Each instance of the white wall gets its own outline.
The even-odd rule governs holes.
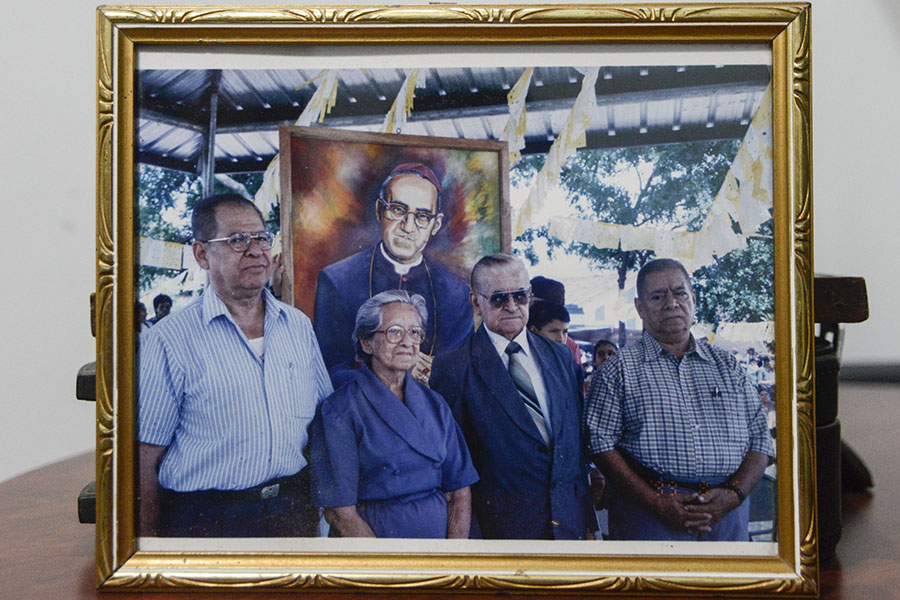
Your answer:
[[[75,378],[79,366],[94,359],[94,342],[90,332],[88,297],[94,287],[94,58],[93,9],[89,2],[52,3],[13,3],[0,23],[3,92],[0,96],[0,180],[3,184],[2,221],[4,248],[1,266],[4,306],[0,319],[5,342],[0,347],[2,411],[0,415],[0,480],[93,447],[93,404],[74,400]]]
[[[813,98],[814,248],[816,273],[865,276],[869,295],[870,317],[866,323],[847,325],[843,359],[845,364],[884,362],[900,363],[900,316],[891,308],[900,294],[898,259],[900,252],[900,108],[900,5],[894,0],[864,0],[851,3],[840,0],[813,1]]]
[[[2,348],[3,402],[0,423],[0,480],[94,447],[93,405],[73,399],[76,370],[94,357],[94,343],[89,331],[88,296],[94,288],[95,3],[78,0],[63,3],[19,2],[7,9],[0,25],[4,90],[0,100],[0,166],[5,195],[2,207],[5,254],[1,273],[6,298],[0,318],[6,341]],[[900,319],[890,309],[899,292],[896,267],[900,221],[900,150],[900,132],[898,66],[900,62],[900,6],[893,0],[818,0],[813,8],[814,172],[816,266],[817,272],[865,276],[869,284],[871,315],[869,323],[848,327],[845,363],[900,362]]]

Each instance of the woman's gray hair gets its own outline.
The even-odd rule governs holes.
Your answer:
[[[369,339],[382,328],[382,308],[386,305],[393,303],[399,303],[408,304],[414,307],[418,313],[421,327],[426,327],[427,319],[427,309],[425,299],[419,294],[411,295],[404,290],[396,290],[392,289],[376,294],[364,302],[360,307],[357,313],[352,338],[356,351],[357,359],[369,364],[371,357],[361,347],[360,340]]]

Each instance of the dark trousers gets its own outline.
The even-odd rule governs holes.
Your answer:
[[[749,532],[749,501],[745,501],[713,526],[710,532],[693,532],[674,530],[654,513],[640,505],[627,494],[616,489],[615,483],[608,483],[607,494],[608,501],[609,539],[614,540],[702,541],[750,541]],[[661,493],[689,493],[697,490],[678,487],[677,484]]]
[[[749,502],[746,500],[713,526],[710,532],[698,533],[671,529],[662,519],[636,502],[626,493],[617,490],[614,482],[607,481],[607,502],[610,539],[615,540],[706,541],[749,541]],[[714,479],[701,483],[674,481],[646,467],[625,451],[618,449],[621,455],[636,474],[644,479],[660,494],[683,493],[702,493],[725,482],[725,478]]]
[[[310,506],[308,468],[296,475],[260,485],[247,490],[231,491],[209,490],[194,492],[177,492],[163,489],[159,534],[163,537],[312,537],[317,536],[318,510]],[[277,482],[279,488],[276,496],[271,496],[271,486]]]

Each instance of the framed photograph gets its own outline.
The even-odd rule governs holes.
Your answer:
[[[503,594],[655,595],[814,597],[818,591],[814,464],[809,4],[766,3],[747,5],[454,5],[239,7],[108,6],[98,8],[97,251],[97,585],[110,590],[184,589]],[[164,536],[142,528],[141,478],[157,475],[141,467],[139,436],[141,351],[147,335],[134,310],[179,312],[210,289],[204,257],[192,249],[191,214],[200,199],[222,192],[242,196],[259,207],[272,249],[285,268],[267,287],[313,322],[328,367],[330,349],[322,344],[322,330],[347,319],[334,314],[335,294],[350,291],[334,273],[365,263],[354,287],[371,296],[377,261],[425,263],[432,291],[437,277],[467,282],[478,258],[502,250],[522,257],[531,276],[564,282],[569,331],[588,379],[602,376],[595,355],[640,342],[643,321],[635,309],[637,269],[653,258],[676,258],[690,275],[697,301],[693,335],[722,350],[746,371],[771,435],[769,465],[749,496],[749,530],[740,541],[642,541],[611,535],[606,505],[598,501],[596,540],[441,539],[300,537]],[[423,352],[440,357],[443,309],[435,293]],[[396,190],[400,182],[430,186],[426,204],[410,203]],[[409,233],[393,236],[399,223]]]

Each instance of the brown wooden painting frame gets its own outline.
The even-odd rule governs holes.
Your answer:
[[[281,226],[286,278],[284,301],[296,306],[313,319],[312,302],[316,276],[321,268],[370,247],[377,236],[374,215],[376,192],[392,167],[405,162],[422,161],[429,164],[451,153],[461,154],[465,157],[483,155],[492,163],[496,160],[496,172],[491,173],[497,192],[496,197],[486,198],[488,211],[496,217],[487,229],[487,243],[479,250],[485,253],[510,251],[509,164],[507,144],[491,140],[474,140],[340,130],[323,127],[286,126],[279,127],[280,153],[281,198],[290,200],[281,202]],[[300,200],[293,192],[292,175],[304,165],[291,148],[293,140],[302,140],[312,153],[324,154],[323,147],[351,149],[357,146],[367,164],[377,162],[373,154],[381,155],[381,167],[376,169],[374,175],[355,185],[366,192],[356,196],[353,208],[348,210],[357,220],[354,228],[338,223],[328,229],[328,237],[331,241],[325,262],[309,257],[310,253],[321,252],[320,244],[304,244],[298,237],[302,237],[303,219],[298,213]],[[462,211],[471,198],[450,202],[450,192],[459,188],[463,182],[451,178],[440,183],[445,187],[441,211],[444,215],[444,225],[435,238],[446,237],[456,211]],[[466,280],[474,261],[470,259],[453,261],[452,272]],[[294,256],[300,256],[313,263],[304,277],[298,274],[301,265],[294,265]],[[364,242],[349,243],[347,237],[359,238],[366,229],[371,237]],[[339,179],[340,175],[332,171],[321,178],[332,180]],[[339,188],[348,190],[354,186],[343,181]],[[319,209],[327,209],[327,203],[321,202]],[[320,176],[307,172],[302,177]],[[345,164],[350,157],[342,157]],[[349,235],[355,229],[358,235]],[[438,260],[446,257],[436,254]]]

